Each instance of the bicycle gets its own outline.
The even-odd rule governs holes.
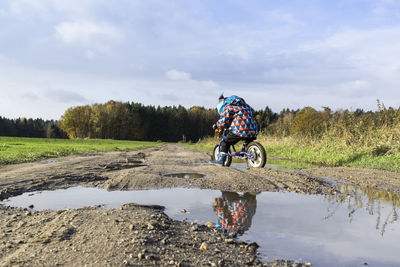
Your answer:
[[[223,165],[229,167],[232,162],[232,158],[235,157],[246,160],[248,167],[257,168],[262,168],[265,166],[267,158],[265,150],[263,146],[259,142],[243,140],[242,150],[238,152],[233,144],[229,150],[227,157]],[[220,152],[220,148],[222,140],[213,148],[212,160],[218,160]],[[222,134],[222,139],[226,137],[226,130]]]

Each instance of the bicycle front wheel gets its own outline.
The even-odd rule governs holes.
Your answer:
[[[247,153],[252,154],[253,158],[248,157],[247,160],[247,164],[249,167],[256,168],[262,168],[265,166],[267,159],[266,153],[264,148],[260,143],[256,142],[251,142],[251,143],[247,145],[246,150]]]

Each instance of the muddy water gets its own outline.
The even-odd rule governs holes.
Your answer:
[[[267,158],[267,162],[266,163],[265,168],[269,168],[274,170],[292,172],[297,172],[303,169],[307,168],[316,167],[317,165],[301,162],[282,159],[272,158]],[[241,170],[247,170],[248,168],[246,161],[234,158],[233,157],[231,167]]]
[[[206,174],[196,173],[168,173],[163,175],[164,177],[181,178],[189,179],[202,178],[206,176]]]
[[[28,208],[30,206],[37,210],[75,208],[100,205],[104,208],[118,207],[125,203],[156,204],[166,206],[165,212],[173,219],[194,221],[200,223],[213,222],[218,228],[237,233],[239,238],[251,242],[257,242],[260,246],[261,256],[268,260],[279,258],[293,259],[304,262],[312,262],[314,266],[360,266],[366,264],[370,266],[389,266],[400,265],[399,247],[400,227],[397,216],[400,204],[400,196],[396,194],[346,186],[338,184],[338,188],[344,193],[337,196],[306,195],[280,192],[246,193],[224,192],[213,190],[187,189],[169,189],[138,191],[107,191],[95,188],[76,187],[62,190],[28,193],[3,201],[4,205]]]

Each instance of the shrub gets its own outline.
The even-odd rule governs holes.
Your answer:
[[[325,129],[327,124],[327,120],[322,112],[319,112],[314,109],[310,107],[305,107],[299,112],[295,116],[291,126],[290,130],[292,134],[314,138],[321,136]]]

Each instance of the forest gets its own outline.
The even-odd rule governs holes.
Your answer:
[[[188,109],[182,106],[168,106],[164,107],[146,106],[140,103],[115,101],[111,100],[106,103],[71,107],[66,110],[59,121],[45,121],[41,119],[29,119],[21,118],[13,120],[0,117],[0,136],[63,138],[87,138],[108,139],[175,142],[179,141],[196,142],[205,137],[213,135],[212,125],[217,121],[219,116],[215,109],[209,109],[195,106]],[[378,129],[390,130],[385,132],[393,134],[396,140],[400,124],[400,109],[388,108],[378,101],[376,111],[350,110],[341,110],[333,111],[327,107],[323,107],[319,111],[310,107],[294,110],[284,109],[278,113],[273,112],[268,106],[261,110],[255,110],[254,113],[262,135],[279,137],[292,136],[310,139],[319,139],[328,135],[347,140],[350,142],[359,141]]]
[[[187,109],[182,106],[169,106],[165,107],[145,106],[139,103],[135,103],[112,101],[106,103],[73,107],[66,110],[60,121],[60,127],[68,134],[69,138],[87,138],[110,139],[129,140],[158,141],[158,140],[171,142],[182,141],[196,141],[204,136],[212,135],[213,131],[211,127],[214,122],[218,119],[218,115],[215,109],[206,109],[202,107],[194,107]]]
[[[12,119],[8,119],[0,116],[0,136],[25,137],[50,138],[68,138],[67,134],[59,127],[59,122],[52,120],[34,119],[30,118],[28,119],[24,118]]]

